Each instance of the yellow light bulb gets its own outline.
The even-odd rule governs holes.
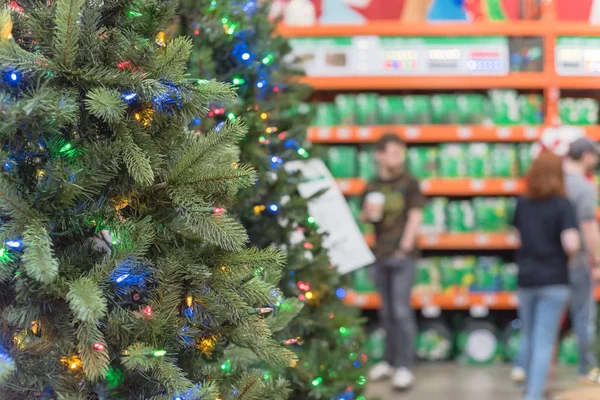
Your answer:
[[[261,112],[261,119],[266,120],[268,116],[268,114],[263,112],[262,114]]]
[[[305,295],[306,299],[310,299],[309,300],[313,298],[313,293],[309,291],[310,292],[306,292]]]
[[[193,297],[191,296],[187,296],[186,299],[186,303],[188,307],[191,307],[193,303]]]

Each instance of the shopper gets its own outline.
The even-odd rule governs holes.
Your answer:
[[[598,164],[598,152],[594,143],[585,137],[571,143],[565,165],[567,195],[574,205],[581,235],[582,248],[573,258],[570,273],[570,281],[572,292],[570,303],[570,309],[571,323],[578,340],[578,373],[580,377],[585,377],[591,368],[597,367],[592,347],[596,330],[597,313],[594,293],[593,272],[598,267],[599,259],[598,249],[599,241],[598,223],[596,218],[597,190],[594,184],[586,179],[586,174],[594,172]],[[598,375],[597,371],[592,371],[592,375]]]
[[[570,294],[568,262],[580,248],[580,241],[577,222],[573,205],[566,197],[564,172],[562,158],[550,152],[544,152],[534,161],[528,175],[528,186],[525,196],[518,200],[513,223],[520,233],[521,246],[516,253],[516,260],[519,267],[518,284],[519,316],[522,321],[522,358],[527,374],[526,400],[542,400],[549,369],[552,359],[553,349],[557,339],[561,317],[565,309]]]
[[[373,381],[392,377],[392,386],[397,389],[407,389],[414,383],[414,376],[411,371],[414,355],[414,339],[416,332],[416,323],[414,313],[410,305],[411,291],[415,276],[415,260],[417,256],[416,241],[422,218],[422,208],[426,200],[421,193],[418,182],[405,170],[405,159],[406,147],[399,137],[393,134],[386,134],[376,143],[375,154],[378,165],[378,178],[368,184],[364,204],[363,219],[375,224],[376,238],[375,254],[377,261],[374,267],[376,284],[382,299],[380,318],[386,333],[386,360],[378,364],[371,370],[370,377]]]

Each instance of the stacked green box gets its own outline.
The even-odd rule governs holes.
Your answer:
[[[351,178],[357,176],[357,160],[358,152],[356,146],[331,146],[328,150],[328,154],[327,165],[333,176],[337,178]]]
[[[372,147],[367,147],[360,151],[358,157],[358,177],[359,177],[368,181],[375,179],[377,176],[377,168],[375,160],[374,151]]]
[[[489,101],[485,96],[478,94],[463,94],[458,96],[456,101],[458,114],[458,123],[463,124],[474,124],[478,125],[483,124],[489,119]]]
[[[378,105],[379,95],[374,93],[364,93],[356,95],[356,123],[360,125],[375,125],[379,123],[379,110]]]
[[[489,93],[491,111],[491,116],[492,122],[496,125],[512,125],[520,123],[519,94],[514,90],[490,90]]]
[[[376,287],[371,275],[368,267],[364,267],[354,271],[352,275],[354,289],[359,292],[371,292],[376,290]]]
[[[512,144],[496,144],[492,146],[491,159],[491,176],[496,177],[504,177],[508,178],[517,176],[519,172],[519,164],[516,145]]]
[[[460,201],[452,201],[448,202],[447,213],[447,226],[448,232],[454,232],[458,233],[465,232],[471,232],[475,230],[475,215],[473,207],[470,201],[464,200]]]
[[[478,231],[493,232],[503,231],[508,229],[512,216],[512,212],[513,212],[511,204],[513,200],[506,198],[500,198],[478,197],[473,200],[473,206],[476,220],[475,224]]]
[[[429,201],[425,206],[423,210],[423,218],[422,231],[425,233],[440,233],[445,231],[446,223],[446,209],[448,205],[448,199],[444,197],[436,197]]]
[[[465,157],[468,153],[466,160],[467,166],[467,176],[473,178],[486,178],[491,176],[490,152],[491,153],[490,145],[486,143],[468,143]]]
[[[330,127],[338,125],[340,123],[335,105],[331,103],[317,103],[315,106],[315,112],[314,116],[313,125],[317,126],[326,127]]]
[[[524,176],[526,175],[533,160],[532,148],[532,144],[528,143],[520,143],[518,146],[518,155],[519,163],[518,161],[519,169],[519,175]]]
[[[497,292],[502,290],[502,278],[503,260],[497,257],[477,257],[477,263],[474,274],[474,281],[469,290],[476,292]]]
[[[439,155],[438,159],[439,167],[439,177],[454,178],[463,177],[467,176],[466,147],[464,144],[450,143],[440,145],[439,150]]]
[[[543,96],[536,94],[531,94],[527,95],[520,95],[518,99],[519,103],[520,123],[530,125],[539,125],[543,123]]]
[[[587,98],[561,98],[559,101],[559,113],[563,124],[568,125],[593,125],[598,124],[598,116],[599,108],[597,99]]]
[[[407,153],[407,168],[414,177],[421,179],[436,177],[438,174],[437,168],[438,154],[438,147],[410,147]]]
[[[340,125],[353,125],[357,123],[357,112],[358,108],[356,99],[356,95],[342,94],[335,96],[335,104]]]

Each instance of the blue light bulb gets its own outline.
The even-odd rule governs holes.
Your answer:
[[[246,61],[250,59],[251,55],[250,54],[246,52],[247,53],[243,53],[241,57],[242,59]]]
[[[272,156],[271,158],[271,162],[274,163],[278,163],[279,157],[277,156]]]
[[[336,296],[341,299],[345,298],[347,294],[347,291],[343,288],[338,288],[336,291]]]
[[[268,207],[271,212],[275,213],[279,210],[279,206],[276,204],[273,203],[268,206],[270,207]]]
[[[8,247],[14,248],[18,248],[21,247],[21,242],[19,241],[14,240],[10,240],[5,243]]]
[[[10,74],[10,78],[12,81],[16,81],[18,80],[18,76],[17,74],[13,72],[13,73]]]
[[[131,102],[133,100],[137,97],[137,94],[133,92],[129,93],[126,93],[122,95],[122,99],[127,102]]]

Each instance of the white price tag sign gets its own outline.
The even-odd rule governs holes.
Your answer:
[[[441,313],[441,309],[439,306],[431,305],[427,305],[429,306],[424,306],[421,312],[424,318],[436,318],[440,317]]]
[[[538,132],[539,132],[538,128],[534,127],[527,127],[524,132],[525,138],[530,140],[534,140],[538,138],[539,134]]]
[[[421,137],[421,131],[420,127],[414,126],[409,126],[404,129],[405,136],[405,140],[415,140]]]
[[[459,126],[457,130],[457,135],[459,139],[464,140],[470,139],[473,135],[473,132],[471,127],[465,126]]]
[[[330,139],[331,135],[331,128],[329,127],[319,127],[318,130],[317,134],[318,138],[323,140],[326,139]]]
[[[501,127],[503,128],[498,128],[496,131],[497,137],[500,139],[505,140],[511,137],[512,136],[512,132],[511,128],[507,127]]]
[[[456,295],[453,300],[454,305],[459,307],[463,307],[468,304],[468,297],[464,295]]]
[[[488,244],[489,244],[490,240],[489,236],[486,234],[477,234],[475,238],[475,241],[476,245],[480,246],[484,246]]]
[[[351,134],[351,130],[349,127],[343,126],[337,128],[337,138],[341,140],[346,140],[350,138]]]
[[[489,308],[483,305],[475,305],[470,308],[470,315],[474,318],[484,318],[488,316],[489,314]]]
[[[372,132],[370,127],[360,127],[358,130],[358,134],[359,138],[364,140],[371,139],[372,135]]]
[[[503,186],[503,191],[507,193],[512,193],[516,191],[517,187],[517,183],[515,180],[511,179],[503,181],[502,188]]]
[[[484,190],[485,188],[485,181],[477,179],[473,179],[475,180],[471,180],[470,184],[471,190],[475,191],[476,192],[480,192]]]

